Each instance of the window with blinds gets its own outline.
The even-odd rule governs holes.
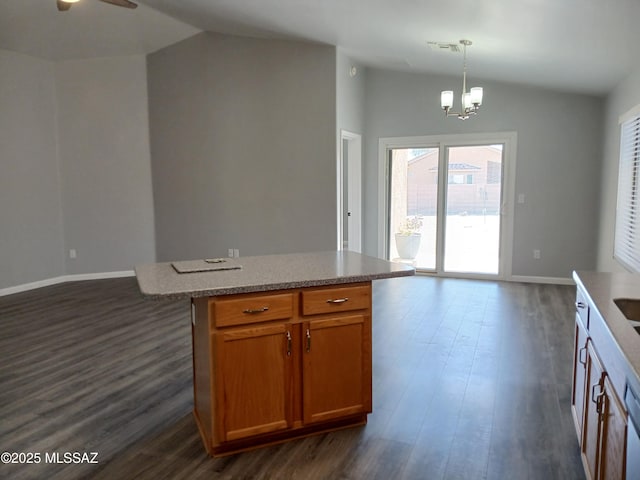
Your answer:
[[[637,107],[621,118],[621,134],[620,157],[618,180],[617,205],[614,250],[614,257],[626,267],[635,272],[640,272],[640,203],[639,199],[640,191],[639,187],[640,177],[640,107]]]

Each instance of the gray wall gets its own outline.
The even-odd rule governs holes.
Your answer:
[[[66,267],[66,274],[130,270],[138,263],[154,262],[155,258],[152,191],[150,165],[145,56],[129,56],[60,62],[55,65],[58,106],[59,150],[61,168]],[[72,248],[77,250],[77,259],[70,259],[66,253]]]
[[[484,104],[478,116],[465,122],[452,118],[446,119],[439,105],[439,91],[453,88],[459,92],[461,78],[394,72],[368,68],[366,78],[364,183],[365,187],[365,253],[377,253],[378,141],[380,137],[516,131],[518,136],[516,194],[525,194],[526,203],[515,207],[514,245],[512,275],[551,277],[570,277],[572,269],[594,269],[596,265],[598,228],[599,188],[602,148],[602,122],[604,102],[601,98],[484,81],[471,81],[484,87]],[[542,258],[534,261],[532,253],[534,248],[542,250]]]
[[[340,130],[345,130],[362,135],[364,130],[365,81],[366,73],[366,69],[358,63],[353,60],[338,48],[336,56],[336,100],[337,110],[338,138],[340,138]],[[350,76],[350,70],[354,65],[358,72],[354,77]]]
[[[7,288],[76,273],[99,273],[132,269],[135,264],[155,261],[154,221],[149,149],[146,69],[145,56],[119,57],[54,63],[0,50],[0,224],[3,232],[0,238],[0,288]],[[77,260],[67,258],[69,248],[77,249]]]
[[[606,104],[606,113],[604,119],[604,151],[602,168],[600,222],[598,260],[598,271],[625,271],[624,267],[613,258],[613,252],[617,191],[618,171],[620,144],[620,132],[619,117],[640,103],[640,67],[633,72],[609,94]]]
[[[148,56],[149,109],[156,230],[157,257],[159,261],[227,255],[227,248],[239,248],[241,256],[247,255],[336,249],[336,53],[334,47],[303,43],[266,40],[203,33]]]
[[[56,147],[56,132],[54,74],[53,63],[6,51],[0,49],[0,289],[12,286],[64,275],[63,248],[63,234],[61,212],[60,185]]]

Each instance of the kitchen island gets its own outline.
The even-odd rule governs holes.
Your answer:
[[[142,294],[154,298],[190,297],[192,304],[192,331],[194,398],[194,417],[207,452],[214,457],[314,434],[366,423],[367,415],[372,409],[372,346],[371,333],[372,311],[372,280],[414,275],[414,268],[347,251],[276,255],[151,264],[136,267],[136,274]]]

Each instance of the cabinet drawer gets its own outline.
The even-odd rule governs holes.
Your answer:
[[[578,288],[577,290],[575,306],[578,314],[581,320],[584,327],[588,330],[589,328],[589,304],[585,296],[582,291]]]
[[[363,309],[369,309],[371,305],[371,285],[360,285],[358,286],[344,287],[321,289],[306,290],[302,292],[302,309],[303,315],[309,315],[338,312]]]
[[[223,327],[254,323],[276,320],[287,319],[293,317],[293,294],[289,293],[282,294],[245,296],[239,298],[214,301],[211,307],[212,315],[214,319],[214,325],[217,327]]]

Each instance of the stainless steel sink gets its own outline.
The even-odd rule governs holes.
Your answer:
[[[640,299],[617,298],[613,300],[617,307],[632,325],[637,332],[640,333]]]

